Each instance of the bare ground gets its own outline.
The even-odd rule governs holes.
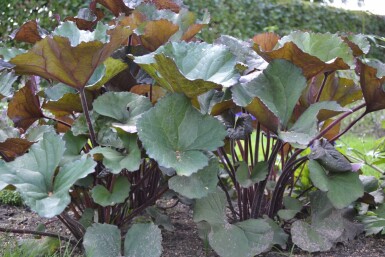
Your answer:
[[[179,203],[175,208],[169,209],[167,211],[175,228],[173,232],[163,230],[163,245],[164,251],[161,257],[218,257],[199,237],[195,223],[192,220],[192,212],[188,206]],[[361,236],[347,245],[338,245],[329,252],[311,254],[295,249],[290,253],[290,248],[288,252],[283,252],[273,251],[263,255],[265,257],[277,257],[288,256],[305,257],[309,256],[326,257],[385,257],[385,238],[377,237],[367,237]],[[0,206],[0,227],[7,228],[30,229],[35,229],[40,223],[45,223],[48,231],[60,234],[69,238],[70,235],[63,225],[56,219],[42,219],[35,214],[23,208],[4,206]],[[23,235],[10,233],[6,235],[0,232],[0,242],[4,244],[10,240],[15,240],[23,238],[32,238],[32,235]],[[233,256],[237,257],[243,256]]]

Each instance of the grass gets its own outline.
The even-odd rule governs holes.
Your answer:
[[[75,254],[75,250],[70,243],[62,243],[61,241],[51,238],[36,239],[36,241],[32,241],[28,242],[24,245],[18,243],[16,239],[8,234],[0,234],[0,256],[5,257],[80,257],[84,256],[76,253]],[[35,240],[33,239],[26,239],[29,240]],[[52,252],[48,254],[47,252]]]
[[[368,135],[364,136],[360,136],[353,134],[347,134],[342,137],[337,143],[336,147],[343,153],[353,162],[360,162],[364,163],[364,165],[361,170],[362,170],[364,175],[369,175],[374,176],[378,178],[385,172],[385,164],[381,164],[375,165],[374,162],[379,160],[380,157],[375,149],[378,143],[376,138]]]

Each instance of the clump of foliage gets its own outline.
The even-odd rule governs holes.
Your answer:
[[[14,191],[5,189],[0,191],[0,204],[15,206],[21,206],[23,203],[22,199],[20,195],[17,191]]]
[[[122,1],[94,0],[74,17],[68,17],[50,33],[42,29],[36,21],[29,21],[14,32],[15,39],[33,44],[30,49],[1,48],[1,96],[8,100],[7,119],[2,120],[0,134],[0,189],[12,184],[20,193],[26,205],[43,217],[58,217],[84,248],[87,256],[160,256],[162,251],[160,226],[169,229],[161,212],[152,205],[166,192],[194,200],[194,218],[213,249],[221,256],[253,256],[268,250],[274,245],[286,246],[289,234],[293,243],[310,252],[329,250],[335,243],[349,241],[364,229],[350,218],[351,206],[362,201],[373,210],[379,210],[380,204],[366,187],[366,179],[359,176],[359,165],[354,165],[334,147],[335,141],[366,115],[385,108],[383,84],[385,80],[383,63],[366,61],[362,56],[369,51],[370,44],[363,35],[342,36],[328,33],[322,34],[298,31],[281,38],[273,33],[258,34],[248,42],[223,35],[212,44],[198,41],[194,37],[208,22],[207,15],[200,21],[180,1],[162,0],[126,2]],[[360,113],[346,128],[341,128],[341,121],[353,113]],[[101,21],[107,9],[116,17],[107,23]],[[20,88],[12,85],[20,81]]]

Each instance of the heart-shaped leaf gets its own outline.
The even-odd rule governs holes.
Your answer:
[[[145,224],[133,224],[131,228],[128,231],[124,243],[124,257],[146,257],[151,256],[156,257],[160,257],[162,252],[162,239],[161,230],[155,225],[151,223]]]
[[[36,43],[27,53],[18,55],[10,60],[11,63],[17,66],[15,68],[16,73],[23,74],[34,74],[50,80],[58,81],[79,90],[84,88],[97,67],[101,64],[127,39],[131,32],[128,28],[117,26],[110,30],[106,31],[107,27],[103,25],[98,25],[94,32],[84,31],[78,29],[74,23],[69,21],[64,23],[56,29],[53,36],[48,36]]]
[[[95,223],[91,227],[87,228],[83,241],[83,245],[86,252],[86,257],[96,257],[117,256],[121,256],[121,239],[120,230],[116,226],[108,224],[103,224]]]
[[[169,188],[182,195],[188,198],[193,199],[198,199],[206,196],[211,192],[215,191],[218,181],[219,164],[216,159],[212,158],[209,162],[208,166],[189,176],[175,176],[171,178],[168,182]]]
[[[306,86],[306,80],[299,68],[287,61],[283,60],[274,60],[269,65],[259,76],[243,84],[232,87],[233,97],[234,100],[238,105],[246,107],[259,121],[267,120],[260,115],[266,116],[266,113],[255,113],[249,107],[256,96],[279,120],[282,128],[286,127],[296,104],[301,95],[302,91]],[[274,130],[275,132],[278,128],[277,126]]]
[[[310,177],[314,185],[322,191],[327,192],[327,196],[334,207],[340,209],[346,207],[364,194],[364,189],[362,184],[357,173],[352,172],[338,173],[334,173],[327,175],[324,169],[318,162],[314,160],[310,160],[308,165],[310,172]]]
[[[252,257],[257,255],[270,249],[272,245],[274,234],[273,230],[267,222],[261,219],[248,219],[248,220],[232,224],[227,223],[218,228],[213,228],[209,235],[209,241],[210,245],[220,256],[227,257],[239,256]]]
[[[97,185],[91,190],[92,197],[96,203],[104,207],[108,206],[112,206],[119,203],[123,203],[125,200],[129,195],[130,188],[131,186],[129,182],[126,177],[118,177],[115,181],[111,192],[103,186],[101,185]]]
[[[199,43],[193,42],[189,43],[181,42],[172,42],[159,48],[154,52],[146,55],[134,58],[134,61],[156,80],[159,85],[171,92],[176,92],[183,93],[192,98],[215,88],[225,87],[229,87],[237,83],[239,75],[236,69],[236,58],[224,45],[212,45],[205,43]]]
[[[320,73],[328,72],[332,71],[349,69],[353,64],[353,56],[352,51],[346,43],[337,35],[328,33],[322,34],[296,31],[280,39],[274,50],[267,52],[262,51],[259,47],[255,47],[255,49],[259,55],[269,62],[275,59],[286,59],[302,69],[304,76],[308,79]]]
[[[288,220],[289,220],[295,217],[295,216],[302,208],[302,204],[298,199],[290,197],[291,196],[288,196],[284,197],[283,201],[285,208],[278,211],[278,215],[281,219]]]
[[[137,131],[136,124],[137,121],[141,115],[152,107],[152,105],[148,98],[141,96],[128,92],[108,92],[97,98],[93,103],[94,111],[104,116],[109,117],[117,121],[112,124],[112,125],[125,131],[130,133],[134,133]]]
[[[157,161],[162,166],[175,169],[178,175],[183,175],[188,176],[207,166],[209,158],[206,156],[205,151],[212,151],[223,145],[223,141],[226,135],[226,131],[221,123],[213,117],[207,115],[203,115],[192,106],[189,99],[183,95],[179,94],[172,94],[159,100],[156,106],[145,113],[139,118],[137,124],[139,137],[143,144],[149,156]]]
[[[69,189],[77,180],[84,177],[93,172],[96,164],[91,158],[86,158],[58,167],[65,150],[65,143],[60,137],[52,133],[45,133],[42,140],[32,146],[28,152],[14,161],[6,163],[0,161],[0,181],[13,185],[19,190],[27,205],[41,216],[50,218],[61,213],[70,202]]]

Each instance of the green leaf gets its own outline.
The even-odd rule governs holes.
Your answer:
[[[267,222],[261,219],[251,219],[233,224],[227,223],[218,228],[213,228],[209,235],[209,241],[211,246],[220,256],[225,257],[241,256],[252,257],[268,250],[271,248],[274,234],[273,230]]]
[[[168,215],[163,213],[160,209],[154,206],[149,206],[151,207],[146,208],[146,213],[150,215],[154,220],[154,223],[159,226],[160,226],[166,230],[169,231],[174,231],[175,229],[174,225],[173,225],[171,220],[169,216]]]
[[[233,97],[234,100],[238,105],[246,107],[252,102],[254,97],[259,98],[262,102],[275,116],[279,118],[281,126],[284,129],[287,125],[296,104],[306,86],[306,80],[299,68],[287,61],[283,60],[273,60],[265,70],[259,75],[256,78],[239,85],[232,87]],[[255,118],[259,119],[258,114]]]
[[[282,247],[280,248],[286,249],[287,239],[288,241],[289,236],[275,221],[269,218],[265,217],[264,218],[266,219],[264,219],[270,226],[274,232],[274,235],[272,243],[274,245],[279,245]]]
[[[339,112],[349,111],[351,109],[341,107],[339,104],[333,101],[324,101],[315,103],[309,106],[305,111],[297,120],[291,128],[287,131],[280,131],[279,136],[283,141],[300,145],[306,147],[318,132],[317,126],[318,122],[317,115],[322,110],[329,110]]]
[[[99,21],[94,31],[80,30],[74,22],[70,21],[64,22],[54,30],[52,34],[58,36],[65,37],[69,39],[71,44],[71,47],[75,47],[81,43],[86,42],[99,41],[103,43],[107,43],[109,39],[107,32],[109,26],[105,25],[100,22]]]
[[[21,194],[27,205],[41,216],[50,218],[61,213],[70,202],[69,189],[77,180],[84,177],[93,172],[96,164],[91,158],[86,158],[58,167],[65,150],[64,143],[60,137],[53,133],[45,133],[42,140],[32,146],[29,152],[18,158],[15,161],[6,163],[0,162],[0,181],[5,183],[14,185]],[[59,169],[57,174],[55,172]]]
[[[23,239],[17,243],[21,250],[23,255],[21,256],[47,256],[54,255],[55,252],[61,247],[61,243],[59,239],[58,238],[50,237],[44,237],[46,238],[38,239]]]
[[[340,209],[346,207],[364,194],[364,189],[362,184],[357,173],[352,172],[338,173],[332,173],[326,176],[326,172],[322,166],[317,162],[311,159],[308,166],[310,171],[310,177],[314,185],[323,191],[327,191],[327,195],[334,207]]]
[[[258,182],[263,181],[266,177],[268,173],[268,166],[267,162],[262,161],[257,163],[256,164],[249,175],[249,170],[246,163],[245,162],[241,162],[237,170],[236,174],[236,178],[239,184],[244,188],[248,188]]]
[[[58,83],[54,85],[45,89],[44,91],[45,97],[48,100],[53,101],[57,101],[62,98],[65,94],[69,93],[76,94],[77,92],[76,90],[62,83]]]
[[[295,217],[295,216],[302,208],[302,204],[298,199],[290,197],[291,196],[285,196],[283,200],[285,208],[278,211],[278,213],[279,217],[285,220],[289,220]]]
[[[154,52],[149,54],[134,58],[134,61],[142,67],[148,74],[154,78],[159,85],[171,92],[183,93],[189,97],[192,98],[215,88],[226,87],[230,87],[238,82],[239,75],[235,69],[236,63],[236,58],[230,53],[224,45],[212,45],[205,43],[189,42],[191,43],[181,42],[173,42],[160,47]]]
[[[209,162],[208,166],[189,176],[175,176],[171,178],[168,182],[169,188],[182,195],[188,198],[193,199],[197,199],[205,197],[211,192],[215,191],[218,182],[219,162],[213,157]]]
[[[120,128],[127,132],[134,133],[136,132],[136,122],[141,115],[153,106],[148,98],[131,93],[127,92],[107,92],[101,96],[96,99],[93,104],[95,113],[96,112],[101,115],[115,119],[117,122],[112,123],[113,126]]]
[[[7,62],[14,57],[18,55],[26,52],[26,50],[22,49],[20,49],[12,47],[11,48],[5,47],[0,47],[0,56],[2,56],[1,60],[2,59]]]
[[[284,37],[279,40],[278,45],[281,46],[288,42],[292,42],[296,44],[302,51],[318,58],[322,61],[326,63],[333,61],[337,58],[341,58],[345,63],[352,67],[354,64],[352,51],[349,47],[339,36],[335,34],[325,33],[324,34],[318,33],[312,33],[306,32],[296,31],[287,36]]]
[[[31,127],[25,132],[26,136],[25,136],[28,141],[32,142],[36,142],[41,140],[42,139],[43,139],[44,134],[48,132],[54,133],[55,131],[55,130],[53,126],[45,125],[38,125],[40,126]],[[67,149],[67,146],[66,147]]]
[[[162,252],[162,239],[161,230],[155,225],[151,223],[145,224],[133,224],[131,228],[128,231],[124,243],[124,253],[125,257],[160,257]],[[107,256],[112,256],[110,255],[104,255]]]
[[[87,257],[96,257],[117,256],[121,256],[121,239],[120,230],[116,226],[107,224],[103,224],[95,223],[91,227],[87,228],[83,241],[83,245],[85,249]]]
[[[127,68],[128,68],[128,65],[124,62],[118,59],[117,59],[110,57],[104,61],[103,65],[105,68],[105,70],[103,74],[103,77],[95,83],[91,84],[90,85],[90,80],[87,86],[87,90],[96,90],[103,86],[105,84],[111,79],[121,72]]]
[[[11,96],[12,92],[13,92],[12,87],[13,83],[17,80],[18,77],[12,72],[11,72],[4,71],[0,72],[0,98],[1,100],[2,96],[7,97]]]
[[[112,192],[111,192],[103,186],[101,185],[97,185],[91,190],[92,197],[96,203],[104,207],[108,206],[112,206],[118,203],[124,203],[125,200],[129,195],[130,188],[131,186],[129,182],[126,177],[118,177],[115,181],[112,188]]]
[[[94,155],[95,159],[100,159],[96,155],[102,155],[103,163],[106,167],[111,173],[116,174],[121,173],[122,169],[126,169],[129,171],[134,171],[138,169],[140,165],[141,158],[140,157],[140,151],[136,143],[136,137],[134,134],[127,149],[129,152],[127,153],[121,152],[109,147],[96,147],[89,152],[90,154]]]
[[[217,188],[216,192],[211,193],[204,198],[196,200],[194,208],[194,214],[193,216],[194,222],[206,221],[212,226],[221,225],[225,225],[226,211],[226,197],[225,193],[221,190]]]
[[[172,94],[159,100],[156,106],[141,116],[137,122],[138,134],[149,156],[154,159],[162,166],[175,169],[178,175],[183,175],[188,176],[207,166],[209,158],[205,152],[215,150],[224,144],[223,141],[227,134],[222,124],[216,119],[208,115],[203,115],[192,106],[188,98],[180,94]]]

